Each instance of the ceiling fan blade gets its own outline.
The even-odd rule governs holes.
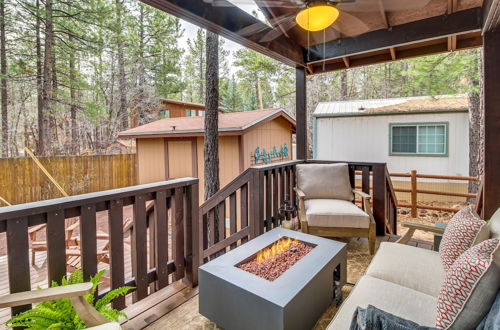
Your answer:
[[[273,7],[286,8],[300,8],[304,5],[297,4],[289,1],[281,0],[234,0],[230,1],[226,0],[202,0],[206,3],[209,3],[216,7],[232,7],[240,5],[255,5],[259,7],[265,7],[269,8]]]
[[[247,36],[260,32],[269,28],[271,27],[263,22],[257,22],[257,23],[247,26],[239,30],[237,33],[243,36]],[[291,19],[293,20],[295,18],[295,14],[287,14],[285,15],[279,16],[273,19],[268,20],[268,23],[274,28],[283,23]]]
[[[349,37],[356,36],[370,31],[370,28],[360,19],[355,16],[344,11],[342,11],[339,16],[338,20],[331,26],[341,34],[341,35]]]
[[[260,40],[260,42],[269,42],[277,38],[285,32],[296,26],[296,23],[293,17],[292,17],[288,19],[288,20],[281,23],[280,26],[276,27],[272,30],[265,34]]]

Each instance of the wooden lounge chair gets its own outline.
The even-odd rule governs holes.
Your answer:
[[[302,232],[328,237],[368,237],[370,255],[375,253],[376,229],[370,203],[370,195],[351,188],[349,177],[348,164],[341,163],[339,164],[297,164],[297,186],[296,191],[299,199],[298,216],[301,226]],[[362,210],[353,203],[353,193],[359,195],[362,199]]]
[[[34,303],[65,298],[69,298],[76,312],[89,329],[96,330],[117,330],[121,329],[120,325],[116,322],[112,322],[107,319],[91,306],[84,297],[92,291],[92,283],[88,282],[87,283],[75,284],[43,289],[16,293],[7,295],[0,297],[0,308],[14,307]]]

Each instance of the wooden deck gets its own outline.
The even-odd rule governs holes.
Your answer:
[[[149,296],[140,302],[135,304],[130,305],[124,310],[129,317],[129,320],[123,323],[124,329],[143,329],[147,327],[150,329],[161,329],[168,325],[170,327],[179,322],[190,322],[189,320],[196,319],[199,324],[201,317],[197,312],[198,304],[197,298],[198,290],[190,288],[179,281]],[[43,287],[47,287],[47,265],[45,252],[37,252],[35,266],[31,266],[31,278],[32,288]],[[7,256],[0,256],[0,276],[7,278]],[[0,309],[0,329],[5,329],[3,323],[10,318],[10,309]],[[432,243],[418,240],[411,240],[409,244],[420,248],[429,249],[433,248]],[[127,278],[132,275],[131,261],[130,257],[125,257],[125,272]],[[392,242],[397,240],[398,236],[386,236],[377,238],[377,244],[386,241]],[[0,295],[8,294],[9,290],[7,281],[0,282]],[[100,262],[98,270],[109,269],[109,265]],[[353,238],[353,240],[364,242],[367,238]],[[189,324],[184,324],[186,329],[190,329]],[[105,289],[107,285],[102,285],[99,289]],[[189,321],[184,321],[186,317]],[[127,305],[131,302],[127,301]]]

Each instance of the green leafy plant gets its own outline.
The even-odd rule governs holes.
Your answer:
[[[19,314],[18,314],[5,323],[9,327],[25,327],[29,329],[39,330],[44,329],[63,329],[67,330],[78,329],[86,329],[85,323],[79,318],[72,305],[69,298],[55,300],[37,303],[33,309]],[[115,289],[109,292],[101,299],[95,301],[95,292],[105,271],[102,270],[89,280],[93,285],[92,292],[86,295],[85,298],[98,312],[111,321],[117,321],[122,316],[127,318],[126,314],[118,310],[112,308],[108,305],[116,298],[125,295],[134,287],[126,286]],[[78,269],[62,279],[61,285],[69,285],[73,284],[84,283],[83,273]],[[52,287],[60,286],[57,282],[53,282]]]

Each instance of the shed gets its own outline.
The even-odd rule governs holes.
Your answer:
[[[228,183],[248,167],[258,165],[292,159],[292,135],[295,131],[295,119],[281,109],[269,109],[219,114],[219,148],[220,182],[221,187]],[[176,118],[167,118],[124,131],[119,134],[120,138],[136,138],[137,152],[138,184],[147,183],[180,177],[191,176],[200,178],[200,201],[204,195],[203,191],[204,167],[204,117],[180,117]]]
[[[346,160],[372,162],[386,162],[390,173],[406,173],[414,169],[420,173],[442,175],[469,176],[469,133],[468,100],[465,95],[450,95],[452,96],[418,97],[328,102],[319,103],[313,114],[313,155],[315,159],[336,160]],[[453,191],[462,192],[467,190],[467,184],[449,181],[447,188]]]

